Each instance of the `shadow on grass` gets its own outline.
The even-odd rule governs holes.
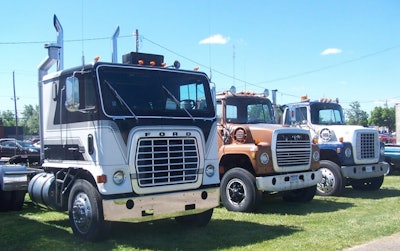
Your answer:
[[[136,223],[111,222],[109,234],[104,241],[94,243],[82,240],[74,236],[70,227],[67,215],[63,216],[48,209],[40,207],[28,201],[24,206],[24,210],[17,212],[9,212],[0,214],[0,221],[2,222],[0,244],[3,250],[119,250],[209,250],[228,249],[234,247],[242,247],[290,235],[303,229],[297,227],[280,225],[268,225],[251,222],[221,219],[214,219],[204,228],[192,228],[183,226],[172,219],[159,220],[154,222]],[[56,214],[53,220],[53,213]]]
[[[399,197],[400,195],[400,190],[386,187],[382,187],[378,190],[372,191],[363,191],[354,189],[351,187],[346,187],[344,191],[343,192],[342,197],[350,198],[367,199],[380,199],[392,197]]]
[[[264,199],[257,208],[256,213],[263,214],[275,214],[286,215],[284,214],[293,215],[306,215],[310,213],[325,213],[337,211],[342,209],[346,209],[350,207],[355,206],[351,203],[334,201],[332,200],[326,200],[319,196],[315,196],[313,200],[309,202],[303,203],[285,202],[282,198],[268,199]]]
[[[113,222],[111,228],[112,232],[107,243],[116,243],[120,246],[128,247],[137,249],[166,250],[209,250],[228,249],[234,247],[246,246],[292,234],[302,230],[294,227],[279,225],[269,226],[256,223],[240,221],[213,219],[206,227],[200,228],[193,228],[185,227],[177,223],[173,220],[163,220],[147,223],[132,224],[128,223]]]

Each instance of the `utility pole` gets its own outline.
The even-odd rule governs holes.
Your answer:
[[[17,101],[15,85],[15,71],[13,71],[13,84],[14,96],[14,100],[15,116],[15,124],[16,126],[15,125],[16,132],[15,130],[16,135],[16,139],[18,139],[18,123],[17,106]]]
[[[137,28],[135,32],[136,40],[136,51],[138,54],[139,50],[139,33]]]

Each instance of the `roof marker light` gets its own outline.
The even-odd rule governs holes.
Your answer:
[[[235,86],[231,86],[229,90],[229,92],[231,92],[233,94],[237,93],[236,92],[236,87]]]

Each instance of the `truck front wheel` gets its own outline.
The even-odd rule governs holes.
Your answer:
[[[241,212],[248,212],[253,211],[261,196],[259,195],[262,193],[257,190],[255,182],[255,177],[251,173],[244,169],[240,168],[233,168],[226,173],[223,177],[221,181],[221,201],[225,208],[230,211]]]
[[[384,176],[378,176],[380,177],[368,178],[369,179],[356,180],[352,179],[351,182],[353,189],[365,191],[371,191],[378,190],[382,185],[384,180]]]
[[[74,184],[71,190],[68,203],[69,207],[69,219],[74,234],[79,237],[91,241],[96,241],[103,237],[106,229],[106,225],[104,221],[103,210],[99,192],[94,188],[92,184],[87,181],[79,178]]]
[[[331,161],[327,160],[321,160],[320,163],[320,169],[319,169],[322,173],[322,178],[321,182],[317,184],[317,195],[326,196],[335,196],[339,195],[343,192],[344,188],[344,182],[343,178],[341,174],[340,167],[335,163]]]

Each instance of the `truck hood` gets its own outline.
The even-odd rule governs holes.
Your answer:
[[[285,134],[304,134],[309,135],[310,139],[310,134],[308,130],[286,126],[283,126],[279,124],[265,124],[259,123],[261,124],[231,124],[230,127],[232,133],[235,134],[235,131],[241,128],[245,130],[247,134],[247,142],[254,142],[255,140],[269,144],[274,141],[272,139],[273,135],[284,133]]]
[[[314,125],[311,131],[312,135],[312,137],[317,136],[318,136],[319,142],[332,142],[339,141],[339,138],[343,138],[344,143],[345,142],[352,142],[354,139],[356,133],[368,132],[369,133],[374,132],[377,130],[370,128],[366,128],[361,126],[353,125],[320,125],[316,126]]]

